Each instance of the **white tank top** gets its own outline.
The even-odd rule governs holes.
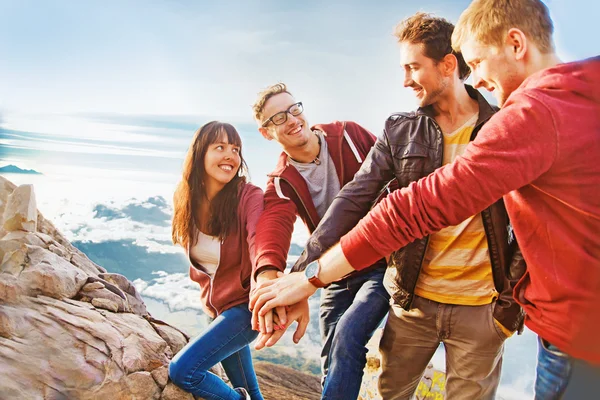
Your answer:
[[[198,231],[199,234],[197,243],[190,248],[190,257],[193,261],[202,266],[205,272],[212,277],[216,270],[220,260],[220,250],[221,244],[218,237],[211,236]]]

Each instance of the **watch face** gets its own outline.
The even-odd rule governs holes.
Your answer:
[[[305,270],[305,274],[309,279],[313,277],[317,274],[319,267],[318,261],[314,261],[310,263],[307,266]]]

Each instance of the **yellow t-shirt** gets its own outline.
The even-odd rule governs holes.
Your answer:
[[[497,295],[494,284],[487,240],[480,213],[467,219],[458,225],[445,228],[430,236],[419,278],[415,290],[415,294],[428,299],[446,304],[469,305],[478,305],[489,304]],[[461,127],[449,134],[443,133],[444,139],[444,148],[443,163],[447,164],[463,153],[468,144],[478,118],[477,113]]]

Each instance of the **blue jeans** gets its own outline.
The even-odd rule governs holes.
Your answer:
[[[536,373],[535,390],[535,400],[561,400],[584,399],[593,398],[597,392],[598,382],[600,382],[600,366],[593,366],[584,361],[572,357],[558,349],[557,347],[538,337],[538,361]]]
[[[253,366],[249,345],[259,334],[251,329],[251,313],[248,309],[248,304],[246,303],[231,308],[225,311],[214,320],[203,333],[190,342],[173,358],[169,366],[169,376],[174,383],[181,388],[197,396],[210,400],[243,400],[242,395],[234,390],[219,377],[208,371],[213,366],[220,362],[234,387],[244,387],[248,392],[253,400],[263,400]]]
[[[359,393],[366,361],[367,343],[389,310],[389,295],[382,284],[385,268],[379,268],[362,275],[348,277],[332,284],[321,292],[320,317],[321,334],[323,346],[321,356],[323,379],[322,399],[341,399],[345,400],[356,399]]]

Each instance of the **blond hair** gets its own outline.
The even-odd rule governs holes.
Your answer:
[[[553,52],[554,48],[552,41],[553,23],[546,5],[541,0],[474,0],[460,16],[452,36],[452,46],[457,52],[469,37],[485,45],[501,46],[509,29],[518,28],[531,40],[536,44],[540,51],[545,54]]]
[[[287,89],[287,87],[284,83],[280,82],[270,86],[258,93],[257,99],[252,107],[255,120],[260,123],[261,123],[264,116],[263,113],[266,102],[272,97],[278,94],[285,93],[291,94]]]

